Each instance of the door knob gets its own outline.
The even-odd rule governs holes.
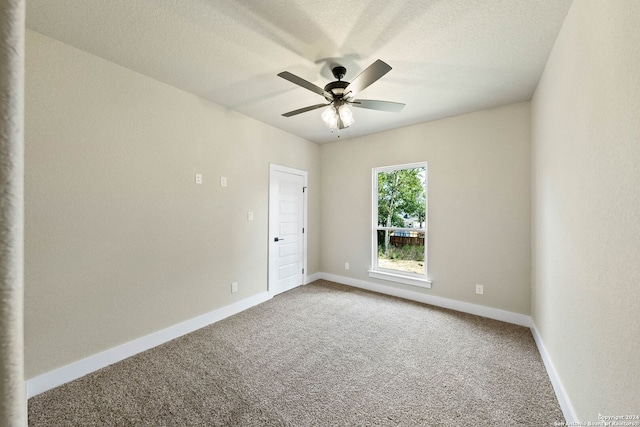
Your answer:
[[[283,238],[275,237],[274,240],[276,242],[285,240]]]

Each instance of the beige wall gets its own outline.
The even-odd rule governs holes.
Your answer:
[[[329,273],[423,292],[429,294],[478,304],[529,315],[530,303],[530,113],[529,102],[512,105],[399,129],[351,140],[335,142],[321,146],[322,178],[321,228],[323,233],[322,246],[322,271]],[[371,233],[371,174],[374,167],[417,162],[428,161],[428,269],[433,288],[423,289],[369,278]],[[485,295],[475,295],[475,283],[484,284]],[[350,271],[344,270],[344,262],[350,262]]]
[[[309,171],[309,227],[308,272],[319,271],[319,146],[209,103],[191,95],[28,30],[26,52],[26,374],[28,378],[267,290],[267,231],[269,162]],[[203,173],[204,184],[194,185],[194,173]],[[221,189],[218,177],[227,175],[229,186]],[[239,292],[231,295],[230,282],[239,282]],[[247,211],[254,211],[255,221],[247,222]]]
[[[597,420],[598,415],[640,414],[640,40],[640,3],[635,0],[574,0],[532,101],[533,189],[533,283],[532,316],[580,421]]]

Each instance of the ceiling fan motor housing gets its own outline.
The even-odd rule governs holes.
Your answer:
[[[334,99],[342,99],[344,93],[344,89],[351,83],[344,81],[335,81],[327,84],[324,88],[325,91],[331,93],[334,97],[333,99],[325,97],[328,101],[332,101]]]

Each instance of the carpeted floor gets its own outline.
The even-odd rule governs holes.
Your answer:
[[[280,295],[267,302],[217,323],[42,394],[29,400],[29,426],[415,426],[549,426],[564,419],[529,329],[501,322],[381,295],[325,281],[318,281]]]

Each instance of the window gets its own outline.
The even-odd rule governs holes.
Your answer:
[[[370,277],[398,282],[427,288],[431,287],[431,282],[427,280],[427,163],[419,163],[378,168],[373,168],[372,185],[372,267],[369,273]]]

